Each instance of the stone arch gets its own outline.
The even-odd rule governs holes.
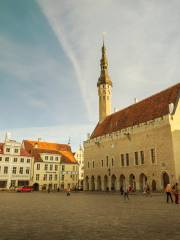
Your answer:
[[[116,191],[117,183],[117,179],[115,175],[113,174],[111,177],[111,189],[112,191]]]
[[[145,187],[147,183],[147,176],[143,173],[141,173],[139,177],[139,182],[140,190],[143,191],[144,191]]]
[[[90,177],[86,176],[85,181],[85,190],[89,191],[89,178]]]
[[[130,174],[129,177],[129,187],[130,187],[132,191],[136,191],[136,184],[135,175],[134,174]]]
[[[157,185],[155,180],[152,180],[152,184],[151,189],[152,187],[152,192],[155,192],[157,189]]]
[[[95,189],[95,177],[93,176],[91,176],[91,190],[94,191]]]
[[[162,175],[162,185],[164,189],[167,185],[168,184],[170,183],[170,179],[168,173],[167,172],[163,172]]]
[[[100,191],[102,190],[102,188],[101,185],[102,187],[101,180],[101,176],[98,176],[97,179],[97,190]]]
[[[119,179],[120,183],[120,189],[124,189],[125,185],[125,176],[122,174],[121,174]]]
[[[107,191],[109,190],[108,183],[108,176],[106,174],[104,177],[104,190]]]

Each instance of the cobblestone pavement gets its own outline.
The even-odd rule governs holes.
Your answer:
[[[180,239],[180,205],[171,204],[167,204],[163,195],[158,194],[151,197],[147,197],[140,195],[134,195],[130,196],[130,200],[125,201],[119,194],[107,193],[72,193],[69,198],[63,193],[43,193],[39,192],[27,193],[10,193],[0,192],[0,240],[27,240],[31,239],[36,240],[41,240],[59,239],[65,240],[74,239],[72,240],[108,239],[112,240],[117,239],[137,239],[150,240],[169,239],[171,240]]]

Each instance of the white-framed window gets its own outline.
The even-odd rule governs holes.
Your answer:
[[[8,174],[8,167],[6,165],[4,168],[4,174]]]
[[[37,170],[40,170],[40,164],[37,164]]]
[[[2,157],[0,157],[0,161],[2,161]]]
[[[18,153],[19,151],[19,149],[15,148],[14,151],[14,153]]]
[[[44,170],[48,170],[48,164],[45,164],[44,169]]]
[[[15,167],[13,167],[12,173],[15,174],[16,174],[16,172],[17,168]]]
[[[26,168],[26,174],[29,174],[30,173],[30,169],[28,168]]]
[[[6,148],[6,152],[9,153],[10,152],[10,148]]]
[[[52,174],[50,174],[49,177],[49,181],[53,180],[52,179]]]
[[[23,174],[23,167],[20,167],[19,170],[19,174]]]
[[[62,165],[62,171],[65,171],[65,165]]]
[[[45,156],[45,160],[48,160],[48,156]]]
[[[18,162],[16,161],[19,159],[15,158],[13,160],[14,162]]]
[[[43,180],[46,181],[47,179],[47,174],[44,174]]]
[[[55,161],[58,161],[59,159],[59,157],[55,157]]]
[[[9,157],[5,157],[5,162],[9,162]]]
[[[92,166],[94,169],[95,165],[94,161],[92,161],[92,162]]]
[[[58,171],[58,165],[55,165],[55,171]]]
[[[55,174],[54,179],[56,182],[57,178],[57,174]]]
[[[53,165],[51,163],[50,168],[51,172],[53,169]]]
[[[39,181],[39,174],[36,174],[36,181]]]
[[[24,162],[24,158],[22,158],[21,157],[20,162]]]
[[[27,162],[28,163],[30,163],[30,159],[28,157]]]
[[[50,160],[53,160],[53,156],[50,156]]]

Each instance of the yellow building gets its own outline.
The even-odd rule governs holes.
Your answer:
[[[84,150],[82,146],[81,147],[81,143],[77,150],[74,156],[75,156],[75,158],[77,161],[79,165],[79,179],[78,186],[79,190],[83,190],[84,173]]]
[[[180,150],[179,146],[180,142],[180,83],[132,105],[115,113],[111,113],[111,91],[112,83],[108,73],[108,63],[106,54],[106,50],[103,43],[102,51],[101,68],[101,74],[97,84],[99,99],[99,121],[93,132],[88,140],[84,142],[84,151],[85,165],[84,174],[85,178],[84,185],[84,190],[116,190],[118,191],[126,186],[130,186],[135,190],[143,190],[147,183],[153,191],[164,189],[167,183],[171,183],[180,182]]]
[[[50,143],[48,142],[37,141],[23,140],[23,144],[25,148],[34,158],[34,171],[33,178],[34,188],[37,190],[48,190],[46,189],[54,190],[61,189],[59,190],[69,189],[73,189],[77,188],[78,184],[78,164],[74,157],[74,156],[69,145],[65,144]]]

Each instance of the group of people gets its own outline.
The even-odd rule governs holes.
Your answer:
[[[172,185],[168,183],[165,189],[166,194],[167,198],[166,199],[167,203],[169,203],[169,198],[173,204],[174,201],[175,203],[178,204],[179,204],[179,190],[178,183],[176,183],[173,185]],[[172,195],[174,196],[174,200],[173,199]]]
[[[178,183],[173,184],[175,185],[167,184],[167,185],[165,189],[166,195],[166,200],[168,204],[170,199],[172,203],[175,202],[175,204],[179,204],[179,188]],[[120,191],[121,195],[123,195],[125,200],[128,199],[129,201],[129,192],[133,192],[135,191],[131,186],[127,187],[125,187],[121,186]],[[152,196],[151,193],[150,187],[147,183],[145,187],[144,186],[143,194],[145,194],[147,196]],[[173,201],[173,197],[174,195],[174,199]]]

